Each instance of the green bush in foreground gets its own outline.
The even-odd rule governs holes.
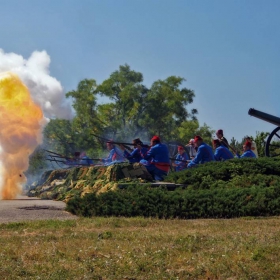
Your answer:
[[[223,162],[213,162],[201,165],[196,168],[189,169],[178,172],[171,173],[164,179],[167,181],[186,185],[190,188],[195,189],[214,189],[220,187],[224,188],[235,187],[242,187],[260,186],[264,187],[275,186],[280,186],[280,160],[275,158],[261,158],[257,159],[245,158],[243,159],[234,159]]]
[[[88,217],[95,216],[120,216],[129,217],[136,216],[166,218],[179,218],[183,219],[198,218],[229,218],[245,216],[259,216],[280,215],[280,187],[269,187],[265,188],[259,187],[230,189],[202,190],[188,190],[180,188],[174,191],[169,191],[163,187],[159,188],[148,188],[144,186],[138,186],[136,187],[129,187],[128,189],[104,193],[97,196],[93,193],[81,198],[72,199],[67,204],[67,210],[75,214]]]
[[[171,173],[166,179],[170,182],[182,183],[188,186],[185,188],[179,188],[174,191],[170,191],[164,187],[152,188],[144,185],[130,186],[125,189],[121,189],[100,194],[93,193],[80,198],[74,198],[67,203],[67,210],[75,214],[88,217],[95,216],[122,216],[129,217],[136,216],[166,218],[179,218],[183,219],[196,218],[228,218],[246,216],[263,216],[278,215],[280,212],[280,177],[278,176],[280,168],[280,161],[275,159],[256,159],[233,160],[221,163],[215,162],[203,165],[196,168],[175,173]]]

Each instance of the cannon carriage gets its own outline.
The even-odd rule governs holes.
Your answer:
[[[263,112],[252,108],[250,108],[248,112],[248,114],[255,117],[265,121],[273,124],[277,126],[270,134],[267,139],[266,141],[265,148],[265,155],[268,157],[275,157],[280,156],[280,118]]]

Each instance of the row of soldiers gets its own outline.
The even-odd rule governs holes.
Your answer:
[[[106,165],[110,165],[118,162],[122,162],[126,159],[131,163],[139,162],[144,165],[156,181],[162,181],[163,179],[168,173],[170,169],[170,160],[174,160],[169,157],[169,151],[167,146],[161,142],[160,137],[155,135],[151,139],[150,146],[144,145],[139,138],[134,139],[132,143],[134,147],[133,151],[128,151],[124,145],[120,144],[118,149],[113,141],[107,141],[107,149],[110,151],[108,157],[100,160]],[[246,157],[257,158],[256,154],[252,150],[252,142],[250,138],[247,138],[243,146],[243,154],[239,155],[236,151],[234,155],[230,150],[230,146],[227,140],[223,135],[223,131],[221,129],[216,131],[217,139],[213,140],[213,148],[204,142],[202,136],[196,135],[193,140],[192,138],[186,147],[178,146],[178,153],[176,156],[175,161],[171,164],[175,169],[175,171],[180,171],[187,168],[192,168],[200,164],[212,161],[224,161],[235,157],[242,158]],[[119,149],[123,152],[120,153]]]

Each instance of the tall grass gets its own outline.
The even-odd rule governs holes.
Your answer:
[[[132,279],[260,279],[280,279],[280,244],[279,217],[254,219],[250,218],[221,220],[166,220],[135,218],[98,218],[63,221],[42,221],[0,224],[0,279]]]

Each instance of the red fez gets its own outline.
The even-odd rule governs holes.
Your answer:
[[[247,147],[249,147],[250,150],[251,148],[251,142],[249,141],[247,141],[243,144]]]
[[[202,140],[201,136],[195,136],[194,140],[194,144],[195,143],[200,140],[202,141],[203,139]]]
[[[160,138],[157,136],[153,136],[151,139],[151,141],[156,141],[160,142]]]
[[[220,134],[223,135],[223,131],[224,130],[220,129],[216,131],[216,134]]]
[[[219,144],[221,142],[217,139],[215,139],[211,142],[214,144]]]
[[[179,150],[183,150],[185,149],[181,146],[178,146],[178,152]]]

